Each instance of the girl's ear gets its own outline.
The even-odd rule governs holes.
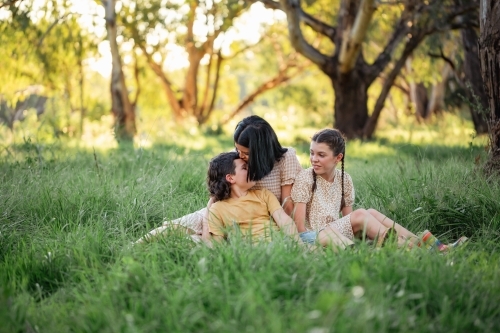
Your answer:
[[[225,178],[230,184],[233,184],[234,182],[233,178],[231,174],[227,174]]]
[[[341,153],[339,153],[336,157],[336,161],[337,163],[341,161],[344,155]]]

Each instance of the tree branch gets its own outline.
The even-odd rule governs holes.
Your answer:
[[[308,26],[316,32],[321,34],[329,38],[333,43],[336,36],[336,28],[318,19],[307,13],[301,8],[299,14],[300,21],[304,22]],[[265,8],[277,10],[285,11],[280,3],[276,1],[270,0],[246,0],[253,3],[259,2],[263,4]]]
[[[212,96],[211,101],[209,107],[205,109],[205,114],[203,114],[201,119],[203,123],[208,117],[211,111],[214,107],[218,89],[219,85],[220,73],[221,65],[224,59],[221,54],[221,50],[219,50],[217,56],[216,70],[214,82],[214,87],[212,91]]]
[[[9,1],[0,3],[0,9],[4,7],[11,6],[15,4],[18,0],[13,0]]]
[[[212,51],[209,57],[209,61],[207,65],[206,79],[205,82],[205,89],[203,95],[202,101],[198,107],[197,108],[196,112],[196,116],[204,114],[203,113],[207,106],[208,97],[208,93],[210,88],[211,75],[212,71],[211,71],[213,60],[214,55]]]
[[[443,52],[442,47],[440,47],[440,54],[435,54],[431,52],[426,53],[431,57],[441,59],[445,61],[445,62],[449,64],[453,71],[455,71],[456,67],[452,60],[448,57],[445,56]]]
[[[354,67],[360,51],[362,43],[366,35],[368,27],[376,7],[375,6],[374,0],[362,0],[355,19],[354,24],[348,36],[343,39],[340,51],[339,59],[340,69],[340,73],[349,73]]]
[[[402,16],[398,21],[395,26],[393,33],[383,50],[378,56],[376,60],[369,67],[369,73],[367,78],[368,82],[373,82],[380,74],[392,59],[393,54],[396,48],[407,33],[409,29],[407,29],[409,21],[405,18],[404,12]]]
[[[287,15],[288,21],[289,38],[295,50],[310,60],[317,65],[321,67],[328,61],[328,57],[323,54],[316,49],[312,46],[305,40],[300,27],[300,23],[302,10],[300,6],[300,0],[280,0],[281,5],[283,9]]]
[[[424,31],[420,31],[420,33],[412,36],[406,44],[402,54],[396,62],[394,66],[388,75],[383,84],[382,90],[375,104],[372,114],[367,122],[364,127],[363,132],[363,136],[368,138],[372,137],[375,130],[378,119],[383,108],[385,103],[385,101],[395,80],[405,63],[407,59],[424,38],[425,38],[426,34]]]
[[[308,62],[300,65],[296,65],[295,61],[295,57],[292,53],[287,62],[284,66],[280,68],[279,72],[273,77],[264,82],[259,86],[251,93],[243,99],[240,103],[228,116],[224,118],[220,124],[221,126],[226,124],[240,112],[246,108],[250,104],[260,95],[266,92],[279,86],[279,85],[288,81],[294,77],[300,74],[309,64]],[[293,73],[288,73],[288,71],[293,68],[297,70]]]
[[[167,95],[168,100],[171,106],[173,111],[176,116],[180,116],[181,114],[182,107],[179,101],[176,97],[171,82],[163,71],[160,65],[155,62],[152,57],[147,51],[145,46],[141,43],[137,44],[146,58],[148,64],[153,71],[160,79]]]

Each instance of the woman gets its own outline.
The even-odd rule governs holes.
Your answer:
[[[294,207],[290,197],[291,189],[296,176],[302,169],[293,148],[283,148],[280,143],[275,132],[269,123],[261,117],[253,115],[245,118],[236,125],[234,136],[235,146],[240,158],[248,164],[248,180],[257,182],[253,189],[267,189],[273,193],[289,215]],[[211,197],[207,207],[172,221],[167,221],[160,227],[153,230],[136,242],[141,243],[163,232],[168,228],[180,226],[186,228],[188,233],[208,237],[208,228],[205,222],[208,209],[214,201]]]

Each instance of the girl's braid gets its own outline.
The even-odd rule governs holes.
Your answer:
[[[341,180],[341,187],[342,191],[341,204],[340,210],[342,210],[345,206],[345,199],[344,182],[344,169],[345,151],[344,153],[341,162],[342,177]]]
[[[312,169],[313,180],[312,191],[314,193],[317,187],[317,176],[315,172],[314,173],[314,169]]]

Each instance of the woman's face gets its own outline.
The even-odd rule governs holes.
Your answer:
[[[312,141],[310,145],[310,161],[313,168],[316,174],[321,176],[326,177],[330,176],[333,172],[338,162],[342,159],[343,155],[341,153],[335,156],[333,152],[330,148],[326,143],[319,143]]]
[[[238,152],[239,156],[243,161],[248,162],[249,154],[249,150],[248,148],[243,146],[236,143],[235,142],[236,151]]]

